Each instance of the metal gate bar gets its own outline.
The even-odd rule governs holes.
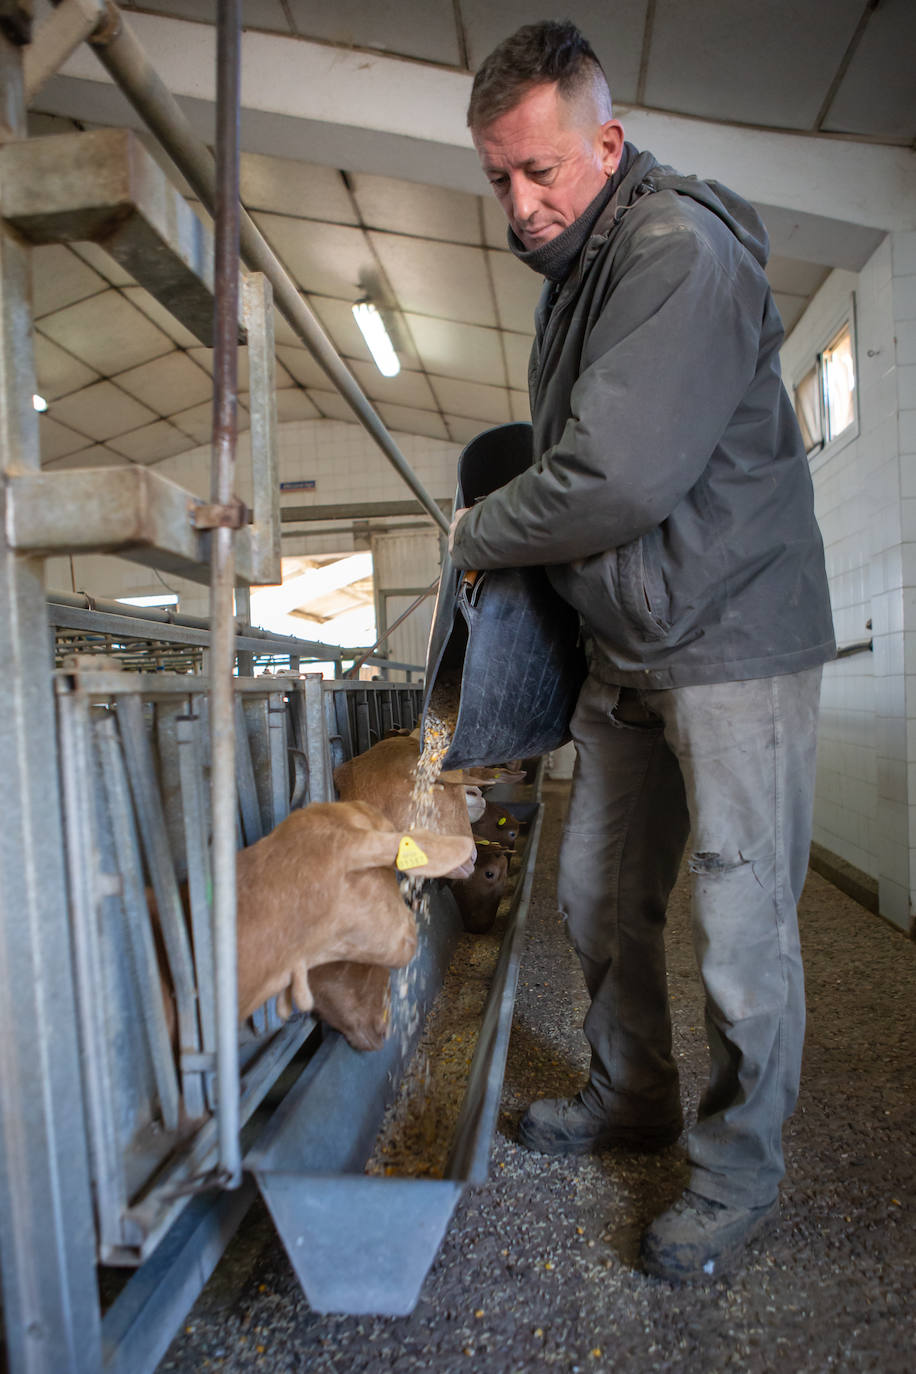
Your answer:
[[[132,795],[148,871],[158,910],[160,927],[167,954],[177,1014],[180,1054],[198,1054],[201,1049],[194,970],[183,911],[157,785],[154,765],[143,716],[143,704],[139,696],[125,696],[117,704],[117,718]],[[189,1072],[181,1068],[182,1092],[190,1117],[203,1116],[204,1107],[199,1070]],[[159,996],[158,977],[153,988]]]
[[[179,1123],[179,1089],[160,989],[159,971],[142,876],[143,869],[138,840],[133,823],[128,778],[113,713],[106,713],[96,724],[95,733],[98,741],[106,796],[129,943],[132,951],[141,1013],[147,1036],[164,1126],[169,1131],[176,1131]],[[86,988],[86,996],[92,996],[91,988]]]
[[[94,805],[85,805],[85,779],[97,777],[100,767],[92,743],[86,698],[72,693],[59,702],[61,775],[65,813],[73,819],[66,832],[66,851],[71,910],[82,1067],[88,1123],[88,1141],[95,1195],[95,1213],[99,1244],[103,1250],[126,1243],[121,1222],[128,1203],[114,1117],[108,1010],[104,993],[106,984],[100,940],[99,906],[107,886],[114,886],[113,872],[105,884],[95,859],[102,851]],[[177,1085],[170,1062],[162,1101],[177,1123]],[[85,995],[92,988],[96,995]]]
[[[186,712],[176,719],[181,799],[187,861],[188,898],[198,988],[212,988],[215,976],[209,895],[211,876],[203,795],[203,773],[200,740],[201,717],[189,702]],[[211,997],[200,995],[199,1007],[203,1048],[207,1054],[216,1054],[215,1009]],[[213,1106],[212,1076],[207,1074],[205,1084],[209,1107]]]

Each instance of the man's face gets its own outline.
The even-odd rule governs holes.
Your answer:
[[[581,215],[617,167],[623,144],[623,128],[616,120],[600,123],[588,100],[574,105],[559,96],[554,82],[534,86],[514,107],[483,128],[471,132],[483,168],[515,232],[528,251],[553,240]]]

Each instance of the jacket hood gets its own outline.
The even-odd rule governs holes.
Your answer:
[[[761,266],[765,268],[769,255],[769,238],[763,222],[753,206],[727,187],[715,181],[701,179],[694,175],[683,175],[668,166],[659,163],[651,153],[638,151],[627,144],[633,155],[631,164],[617,191],[596,225],[595,233],[607,233],[618,220],[621,214],[645,194],[667,190],[690,197],[717,216]]]

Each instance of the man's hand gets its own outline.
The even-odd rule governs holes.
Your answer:
[[[448,550],[450,554],[453,552],[453,545],[457,527],[462,517],[468,513],[469,508],[460,508],[454,512],[448,535]]]

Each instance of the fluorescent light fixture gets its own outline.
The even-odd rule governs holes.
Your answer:
[[[155,594],[143,596],[116,598],[120,603],[143,607],[164,607],[178,604],[180,597],[176,594]]]
[[[383,376],[390,377],[397,375],[400,370],[400,364],[380,314],[371,302],[363,301],[352,305],[352,313],[379,370]]]
[[[32,401],[34,410],[37,412],[45,412],[48,408],[48,403],[46,399],[40,395],[36,394],[33,394]]]

